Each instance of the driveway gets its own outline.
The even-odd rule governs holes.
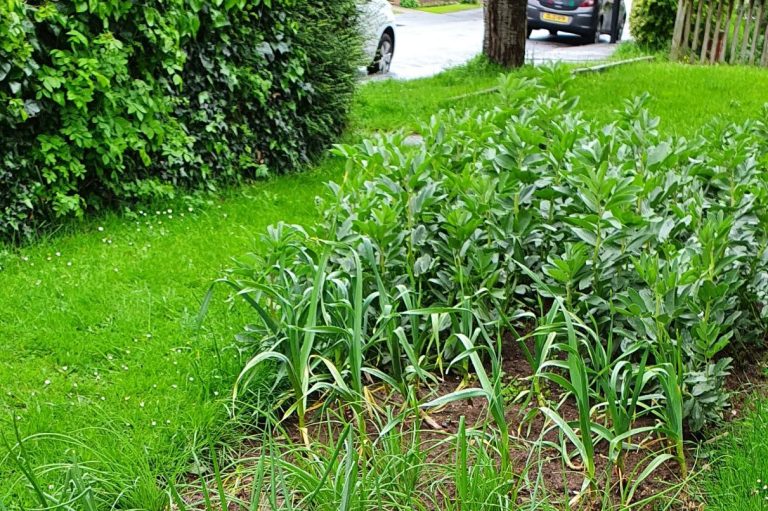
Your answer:
[[[447,68],[465,63],[482,51],[483,30],[483,8],[444,14],[437,14],[396,8],[396,49],[389,76],[394,78],[409,79],[431,76]],[[601,44],[581,44],[578,36],[563,34],[553,37],[546,31],[536,30],[527,42],[525,59],[536,64],[549,61],[582,62],[607,59],[617,46],[608,43],[609,37],[604,35]],[[624,30],[624,39],[629,37],[628,30]],[[631,7],[627,1],[628,12]]]

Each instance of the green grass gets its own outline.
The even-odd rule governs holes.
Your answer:
[[[768,100],[768,74],[764,69],[736,66],[732,67],[690,66],[673,63],[639,63],[614,69],[607,73],[593,74],[580,78],[577,83],[577,92],[581,97],[580,108],[599,119],[609,121],[613,116],[613,111],[623,99],[648,91],[652,96],[648,106],[651,113],[661,118],[661,125],[663,129],[683,135],[692,135],[696,129],[716,116],[732,121],[737,121],[760,116],[762,107]]]
[[[422,11],[431,13],[442,14],[463,11],[467,10],[478,9],[482,7],[482,5],[478,3],[469,4],[465,3],[457,3],[453,4],[450,4],[434,6],[427,6],[416,8]]]
[[[357,97],[351,120],[351,131],[362,134],[378,131],[390,131],[400,129],[415,131],[435,112],[441,109],[450,108],[462,109],[475,106],[492,107],[498,99],[494,94],[481,94],[458,100],[452,99],[477,91],[494,87],[498,82],[498,77],[503,69],[476,59],[468,66],[455,68],[434,77],[411,81],[393,80],[373,80],[363,86]],[[531,73],[527,68],[523,73]]]
[[[704,472],[701,489],[707,501],[709,511],[753,511],[768,510],[768,405],[757,396],[755,408],[742,420],[727,429],[714,445],[715,449],[708,461],[708,469]]]
[[[669,48],[655,49],[650,48],[639,45],[635,40],[628,40],[619,43],[611,56],[610,60],[621,60],[649,56],[653,56],[657,62],[668,62],[670,52]]]
[[[33,245],[20,248],[0,247],[0,350],[5,354],[0,360],[0,432],[12,443],[11,417],[17,417],[22,435],[53,433],[67,436],[60,438],[41,436],[27,443],[30,465],[96,461],[105,503],[121,498],[120,507],[159,509],[164,497],[156,482],[187,468],[193,450],[230,431],[225,405],[242,360],[232,347],[232,338],[251,316],[223,304],[224,292],[219,291],[201,333],[195,329],[195,317],[207,287],[236,256],[260,249],[259,237],[268,225],[280,221],[309,225],[318,220],[313,198],[324,190],[323,182],[341,177],[343,162],[328,158],[312,170],[229,191],[223,199],[188,210],[176,204],[153,208],[146,216],[108,214],[73,225]],[[652,96],[650,111],[662,117],[662,128],[688,135],[716,114],[736,121],[755,115],[767,97],[768,73],[753,68],[687,67],[675,64],[639,64],[598,75],[582,76],[574,82],[585,114],[608,122],[623,99],[648,91]],[[415,130],[439,108],[491,107],[499,97],[486,93],[455,102],[455,96],[494,86],[499,69],[477,62],[432,78],[409,82],[376,80],[361,87],[346,138],[349,142],[376,131]],[[0,452],[0,504],[17,504],[18,494],[29,495],[12,463]],[[47,475],[42,484],[61,484],[60,471]]]
[[[768,100],[768,72],[762,69],[739,66],[729,67],[691,66],[668,62],[648,63],[643,62],[619,67],[600,73],[581,74],[574,83],[573,92],[581,97],[579,107],[587,115],[606,122],[613,120],[615,110],[621,108],[624,100],[648,92],[651,96],[648,106],[651,113],[661,118],[661,127],[666,131],[688,136],[717,115],[732,122],[760,116],[762,107]],[[451,70],[436,77],[413,81],[384,80],[371,82],[364,87],[358,97],[352,120],[353,130],[362,133],[383,130],[404,129],[415,132],[421,123],[433,112],[442,108],[492,107],[499,98],[494,94],[482,94],[458,100],[452,99],[469,92],[491,88],[496,84],[499,69],[483,63],[474,63],[469,67]],[[531,72],[525,68],[522,73]]]
[[[124,506],[159,509],[160,497],[153,481],[186,466],[194,444],[222,426],[225,417],[222,399],[229,396],[238,358],[231,350],[218,354],[216,346],[228,346],[241,324],[221,306],[214,307],[200,336],[193,325],[206,287],[229,265],[230,257],[259,249],[258,236],[276,220],[306,224],[315,221],[314,196],[320,193],[332,167],[248,187],[224,201],[199,210],[157,214],[154,210],[137,222],[113,216],[85,224],[79,233],[59,237],[22,250],[9,260],[0,277],[4,292],[0,302],[0,347],[5,354],[0,363],[2,417],[18,416],[22,433],[62,433],[93,446],[97,451],[71,454],[67,443],[45,439],[27,445],[35,466],[70,459],[110,461],[111,478],[126,491]],[[10,464],[0,465],[0,480],[7,481]],[[0,496],[13,488],[5,484],[0,487]],[[9,438],[8,423],[0,430]]]

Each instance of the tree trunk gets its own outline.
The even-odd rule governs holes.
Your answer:
[[[506,67],[519,67],[524,64],[525,56],[525,47],[527,35],[527,23],[526,14],[527,0],[485,0],[485,30],[483,52],[493,62]]]

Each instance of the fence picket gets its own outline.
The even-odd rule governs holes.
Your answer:
[[[696,53],[698,49],[699,33],[703,11],[704,0],[698,0],[698,6],[696,19],[694,31],[691,52],[693,57]]]
[[[763,50],[760,65],[764,67],[768,67],[768,22],[766,25],[764,39]]]
[[[703,64],[706,59],[707,53],[709,48],[710,40],[710,30],[712,18],[712,10],[713,12],[712,0],[707,0],[707,15],[705,24],[704,37],[699,62]]]
[[[739,46],[741,25],[743,20],[743,16],[745,7],[747,3],[747,0],[743,0],[739,5],[739,6],[734,25],[730,58],[729,63],[734,65]]]
[[[686,4],[683,33],[682,40],[682,50],[683,54],[688,55],[690,48],[690,40],[691,18],[693,15],[693,0],[687,0],[685,4]]]
[[[756,50],[758,45],[758,40],[760,33],[760,28],[763,17],[764,9],[764,2],[760,2],[759,13],[755,21],[754,34],[752,40],[752,44],[750,52],[749,60],[749,64],[752,65],[754,64]]]
[[[677,11],[672,40],[671,57],[673,60],[677,60],[680,54],[680,50],[683,45],[682,40],[685,22],[684,19],[686,10],[685,9],[685,0],[678,0]]]
[[[725,16],[723,30],[722,49],[719,56],[718,62],[725,62],[728,47],[729,29],[730,29],[733,11],[738,0],[733,1],[735,2],[729,2]]]
[[[738,59],[738,63],[744,63],[747,56],[748,46],[750,38],[751,24],[754,8],[754,1],[751,1],[746,13],[747,15],[744,27],[743,40],[740,54]]]
[[[718,49],[721,43],[720,30],[721,21],[723,13],[723,0],[719,0],[718,5],[716,17],[714,33],[712,41],[712,47],[710,51],[709,62],[714,63],[716,59],[719,59],[719,54]]]

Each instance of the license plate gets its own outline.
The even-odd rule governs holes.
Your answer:
[[[546,12],[541,12],[541,20],[548,21],[561,24],[569,24],[571,20],[570,16],[559,15]]]

